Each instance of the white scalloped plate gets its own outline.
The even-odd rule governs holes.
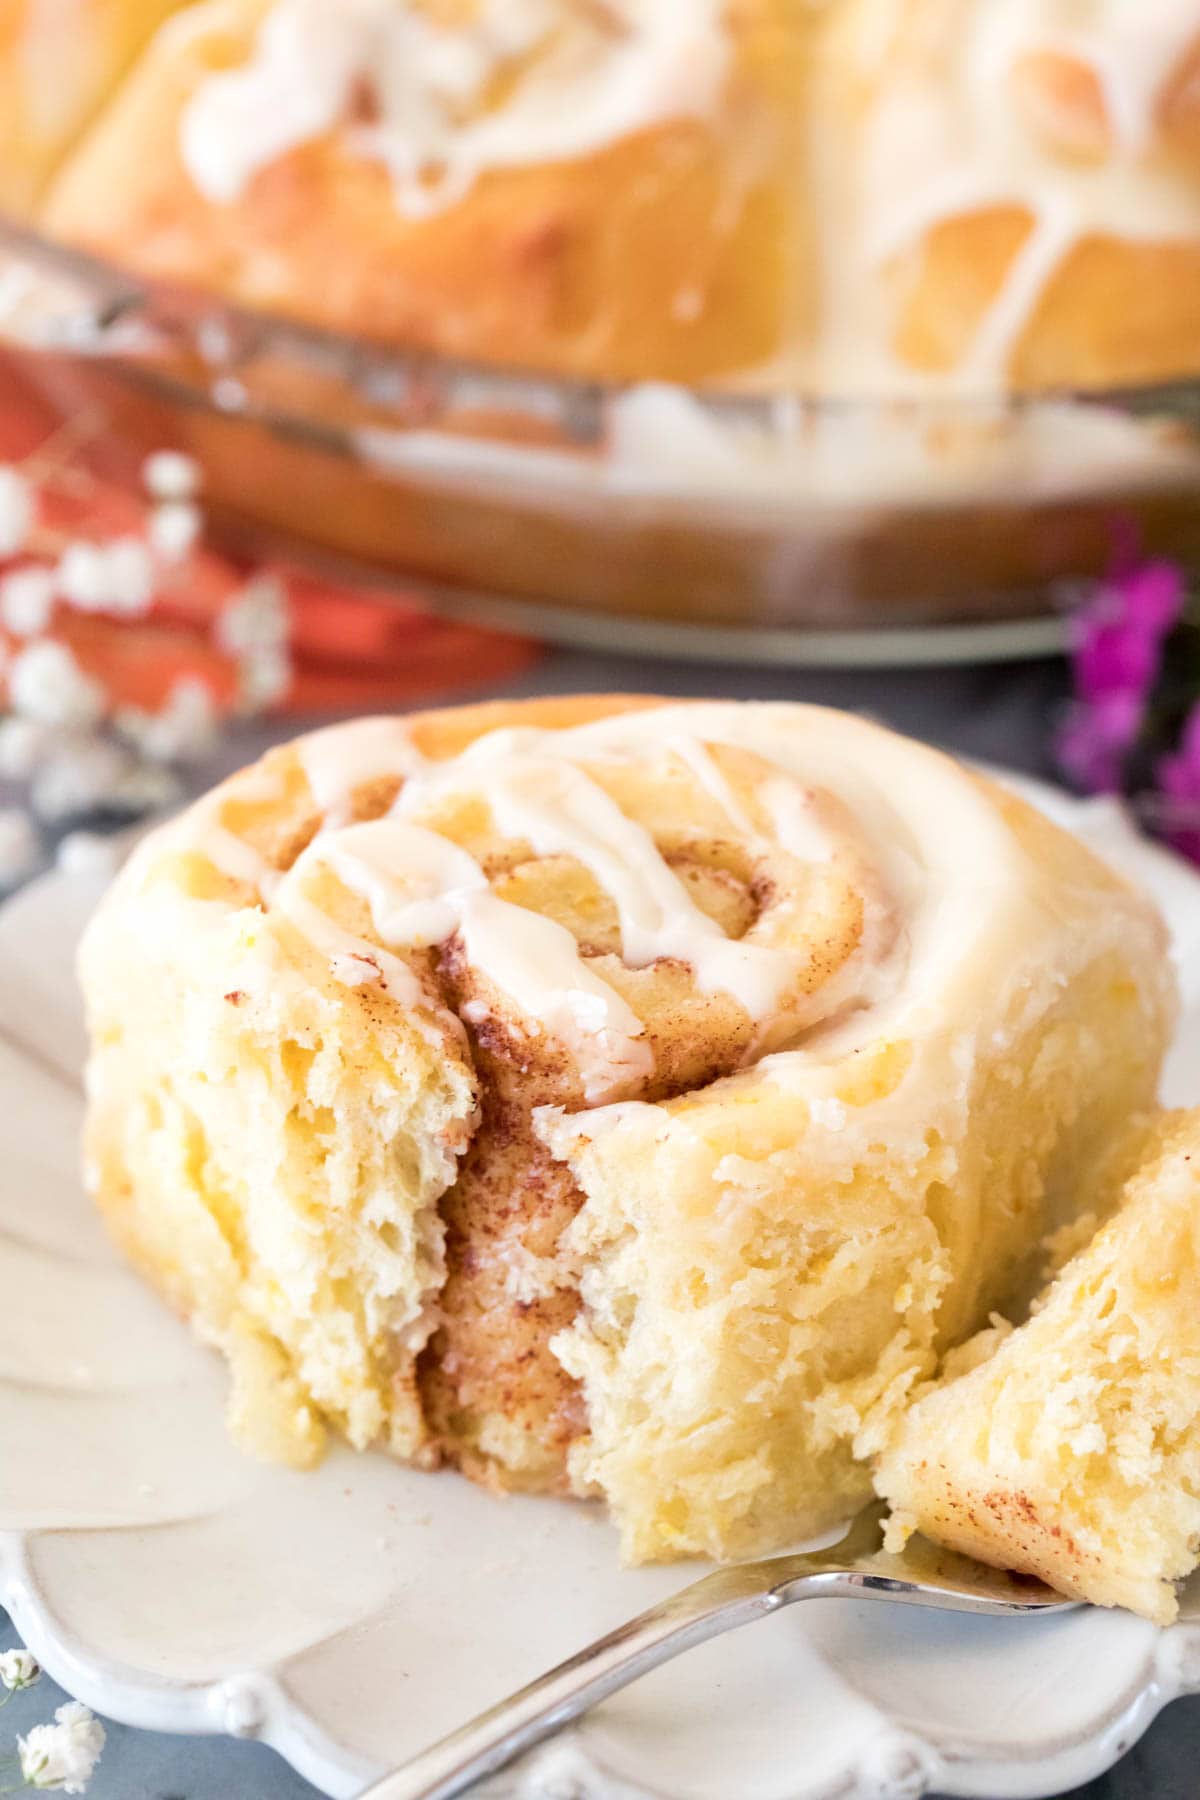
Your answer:
[[[81,1027],[71,968],[75,938],[97,891],[86,879],[51,876],[0,911],[0,1561],[0,1597],[37,1656],[69,1690],[108,1715],[144,1727],[260,1735],[329,1795],[350,1796],[365,1781],[685,1579],[682,1569],[621,1570],[609,1528],[589,1507],[492,1498],[455,1477],[413,1474],[378,1458],[336,1454],[310,1476],[266,1468],[240,1457],[223,1437],[220,1369],[115,1259],[81,1195],[76,1173]],[[1169,1698],[1200,1685],[1200,1586],[1194,1584],[1183,1622],[1164,1634],[1132,1617],[1083,1611],[1037,1623],[938,1616],[861,1603],[799,1608],[692,1653],[613,1701],[487,1792],[597,1800],[884,1800],[938,1791],[1015,1799],[1069,1789],[1111,1766]],[[1169,917],[1184,978],[1185,1012],[1166,1083],[1170,1101],[1200,1098],[1200,876],[1135,838],[1115,808],[1025,787],[1035,800],[1153,888]]]

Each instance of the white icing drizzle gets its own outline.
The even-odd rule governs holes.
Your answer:
[[[411,784],[399,795],[398,808],[409,815],[427,806],[431,792],[461,783],[485,800],[499,831],[507,838],[528,841],[536,854],[570,856],[590,871],[618,909],[624,962],[638,969],[666,957],[689,963],[701,991],[730,993],[756,1022],[778,1010],[811,959],[806,948],[783,949],[752,942],[729,940],[715,922],[697,906],[661,854],[649,832],[626,815],[600,784],[575,765],[560,742],[563,733],[504,734],[479,739],[469,754]],[[692,767],[703,758],[710,766],[710,779],[722,779],[699,743],[688,751]],[[752,843],[760,836],[751,825],[748,834]],[[679,735],[670,742],[677,751]]]
[[[279,875],[252,846],[218,821],[220,817],[216,812],[204,832],[204,853],[217,869],[230,878],[255,888],[262,898],[270,899]]]
[[[832,840],[815,815],[811,794],[785,778],[773,777],[763,783],[760,793],[761,803],[771,819],[776,840],[801,862],[815,863],[827,862],[833,852]]]
[[[618,994],[588,968],[572,935],[554,920],[498,898],[491,890],[482,868],[466,851],[437,833],[394,815],[319,835],[298,860],[292,873],[299,885],[314,861],[324,862],[344,885],[367,901],[375,930],[391,948],[430,947],[459,934],[467,961],[510,998],[523,1016],[567,1044],[578,1058],[586,1096],[591,1102],[612,1099],[640,1084],[653,1069],[649,1049],[639,1041],[644,1026]],[[353,948],[369,955],[371,946],[356,943]],[[322,948],[333,948],[333,938],[326,935]],[[297,925],[302,919],[288,906]]]
[[[406,963],[371,941],[348,931],[303,893],[303,873],[312,864],[302,856],[279,885],[275,894],[275,904],[314,949],[328,957],[334,977],[349,985],[361,985],[361,975],[348,984],[342,969],[343,959],[350,958],[360,965],[375,964],[385,986],[397,1001],[415,1011],[429,1007],[429,999],[416,976]]]
[[[708,747],[695,738],[680,732],[664,741],[671,754],[688,767],[701,787],[719,805],[734,828],[751,843],[760,836],[727,779],[719,768]]]
[[[360,953],[339,951],[330,958],[331,971],[336,979],[349,988],[375,985],[385,978],[377,955],[365,956]]]
[[[723,82],[728,54],[719,0],[478,0],[465,21],[449,25],[407,0],[275,0],[260,30],[252,57],[244,66],[207,77],[186,106],[181,123],[181,155],[197,188],[216,203],[236,200],[256,173],[290,150],[345,125],[358,151],[383,163],[392,175],[398,209],[417,217],[459,200],[486,170],[580,158],[664,120],[709,111]],[[354,107],[366,92],[374,114],[370,124],[353,124]]]
[[[383,716],[356,721],[352,731],[341,725],[330,726],[308,735],[297,745],[300,761],[317,808],[327,819],[354,791],[382,772],[404,778],[420,769],[425,763],[413,746],[407,720],[402,717]]]
[[[530,844],[534,856],[568,856],[590,871],[617,908],[625,963],[636,968],[670,956],[688,964],[701,991],[730,993],[759,1027],[749,1055],[780,1041],[778,1026],[831,1029],[860,1009],[886,1006],[911,955],[937,967],[970,928],[975,902],[960,876],[964,857],[994,879],[999,828],[969,782],[941,758],[895,741],[870,725],[808,708],[695,703],[620,714],[565,730],[496,731],[449,759],[425,757],[402,720],[375,720],[328,730],[302,741],[297,751],[326,822],[270,896],[261,885],[275,874],[258,862],[260,891],[336,967],[350,956],[378,966],[384,984],[421,1019],[445,1011],[402,957],[457,938],[467,965],[509,1003],[520,1029],[561,1041],[575,1060],[590,1105],[610,1103],[641,1092],[654,1064],[642,1021],[556,920],[499,897],[476,858],[431,824],[460,796],[484,803],[504,840]],[[814,958],[824,950],[799,925],[791,942],[731,940],[693,901],[645,828],[627,816],[594,774],[605,764],[637,762],[650,772],[672,760],[690,771],[754,854],[780,850],[859,895],[864,910],[859,942],[814,985]],[[231,862],[221,789],[172,828],[178,839],[219,862]],[[320,870],[366,902],[378,943],[343,927],[316,899]],[[400,776],[404,782],[391,812],[368,822],[345,824],[347,798],[364,780]],[[750,811],[712,751],[719,745],[750,752],[767,765]],[[891,763],[878,761],[900,755],[901,798],[890,797]],[[473,1023],[488,1015],[486,993],[466,1009]],[[958,896],[962,918],[945,915],[943,890]],[[240,880],[249,878],[252,863],[238,859]]]
[[[996,296],[977,329],[967,358],[969,371],[981,377],[1002,381],[1010,359],[1050,280],[1078,240],[1080,226],[1071,207],[1057,208],[1046,202],[1036,224],[1015,256]]]
[[[818,214],[825,321],[790,349],[805,377],[827,388],[913,382],[895,356],[880,266],[950,219],[1008,206],[1028,214],[1030,228],[970,346],[944,384],[979,392],[1005,387],[1014,350],[1054,276],[1077,245],[1093,234],[1134,241],[1193,241],[1197,232],[1194,185],[1153,155],[1163,91],[1200,33],[1198,0],[989,0],[913,7],[873,0],[849,52],[835,31],[833,55],[872,66],[878,89],[856,149],[846,156],[844,106],[814,124],[812,203]],[[273,0],[246,63],[204,78],[181,114],[180,153],[195,185],[215,203],[236,202],[256,174],[293,149],[338,129],[342,146],[387,168],[400,212],[416,219],[454,204],[488,171],[583,158],[665,120],[711,114],[728,74],[732,52],[725,0],[471,0],[451,19],[413,0]],[[1032,57],[1066,58],[1094,78],[1109,140],[1094,160],[1051,145],[1021,105],[1017,77]],[[726,480],[733,453],[708,433],[688,443],[686,457]],[[861,180],[831,164],[861,163]]]
[[[864,157],[865,249],[874,266],[914,245],[941,222],[997,208],[1016,207],[1029,214],[1030,230],[957,371],[956,381],[982,387],[1003,385],[1013,351],[1054,275],[1077,245],[1093,234],[1129,240],[1191,241],[1196,227],[1194,194],[1175,171],[1145,162],[1156,135],[1157,107],[1165,85],[1200,32],[1200,6],[1190,0],[1005,0],[935,14],[948,41],[937,49],[926,43],[913,63],[889,58],[880,71],[881,91],[867,125]],[[1093,75],[1103,97],[1111,141],[1096,162],[1048,146],[1021,110],[1012,75],[1024,59],[1047,54],[1066,57]]]
[[[131,860],[133,866],[145,866],[161,844],[170,844],[181,850],[197,849],[219,872],[231,880],[251,888],[263,901],[271,899],[281,876],[249,842],[225,825],[222,817],[228,796],[228,786],[219,787],[201,798],[180,819],[167,825],[163,832],[145,840]],[[238,799],[269,804],[277,803],[282,797],[277,783],[259,769],[252,778],[238,777]]]
[[[1100,0],[1098,18],[1091,32],[1067,25],[1055,33],[1049,47],[1061,50],[1094,69],[1104,91],[1108,118],[1121,144],[1129,154],[1141,155],[1153,140],[1157,104],[1184,51],[1200,34],[1200,12],[1185,0]]]

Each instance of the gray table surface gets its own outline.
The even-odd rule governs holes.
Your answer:
[[[810,700],[866,712],[896,727],[966,754],[1044,776],[1050,775],[1047,747],[1050,728],[1065,694],[1065,672],[1057,662],[938,671],[794,672],[637,661],[615,657],[556,652],[506,691],[516,694],[610,690]],[[175,1737],[111,1725],[105,1755],[89,1790],[90,1800],[314,1800],[316,1791],[262,1746],[225,1740]],[[1200,1697],[1174,1703],[1114,1771],[1076,1792],[1090,1800],[1200,1800]],[[6,1754],[13,1735],[46,1718],[63,1696],[46,1681],[18,1697],[0,1714],[0,1757]],[[258,753],[274,734],[257,727],[240,733],[205,776],[214,776]],[[0,1612],[0,1650],[17,1640]]]

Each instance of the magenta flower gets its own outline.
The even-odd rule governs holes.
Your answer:
[[[1164,836],[1179,852],[1200,863],[1200,702],[1193,707],[1175,751],[1159,761],[1156,773],[1162,797],[1158,808]]]
[[[1109,693],[1088,704],[1077,704],[1071,708],[1059,733],[1056,746],[1058,760],[1064,772],[1080,789],[1090,793],[1116,794],[1122,791],[1125,760],[1137,739],[1144,715],[1144,700],[1140,693],[1128,690]]]
[[[1180,617],[1186,595],[1182,570],[1165,560],[1128,564],[1099,587],[1093,600],[1076,618],[1073,633],[1073,670],[1076,699],[1057,737],[1056,751],[1061,768],[1076,785],[1089,793],[1121,793],[1127,759],[1139,739],[1149,699],[1159,672],[1166,638]]]
[[[1073,646],[1076,693],[1085,704],[1118,692],[1145,698],[1160,666],[1163,642],[1180,615],[1186,593],[1181,570],[1174,564],[1159,560],[1132,567],[1101,587],[1095,601],[1078,617]]]

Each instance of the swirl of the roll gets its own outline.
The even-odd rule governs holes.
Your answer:
[[[450,1460],[491,1485],[604,1494],[633,1556],[739,1552],[828,1522],[867,1489],[862,1462],[941,1346],[972,1331],[1014,1287],[1123,1112],[1152,1093],[1171,1005],[1160,927],[1149,905],[1063,833],[950,760],[865,722],[811,707],[598,699],[475,708],[335,727],[271,753],[145,843],[92,923],[82,954],[93,1041],[88,1155],[96,1194],[123,1242],[234,1361],[236,1427],[266,1452],[304,1460],[328,1425],[414,1461]]]

